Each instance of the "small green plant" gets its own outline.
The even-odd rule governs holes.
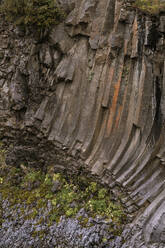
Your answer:
[[[165,3],[164,3],[159,0],[136,0],[134,6],[135,7],[141,10],[150,14],[159,14],[160,11],[163,11],[161,12],[165,11]]]
[[[40,29],[43,28],[48,27],[48,28],[52,25],[57,24],[63,19],[65,15],[63,10],[57,6],[57,4],[55,0],[3,0],[0,6],[0,13],[5,16],[6,20],[13,23],[17,25],[28,26],[34,26]]]
[[[34,171],[30,172],[25,176],[24,181],[31,182],[35,182],[37,180],[42,180],[42,178],[43,180],[42,175],[40,171]]]
[[[88,77],[88,81],[91,82],[93,78],[94,74],[94,72],[90,71]]]
[[[107,193],[107,190],[105,188],[101,188],[98,192],[98,198],[100,199],[104,199]]]
[[[105,237],[103,237],[102,242],[105,242],[103,243],[107,242],[107,238]]]
[[[95,193],[97,190],[97,183],[95,182],[91,182],[90,184],[86,189],[87,192]]]
[[[65,212],[67,213],[65,213],[67,217],[71,217],[76,215],[78,211],[78,208],[70,208]]]

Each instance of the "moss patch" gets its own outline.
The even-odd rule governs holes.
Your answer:
[[[83,227],[88,226],[88,218],[91,217],[101,216],[112,221],[113,225],[118,226],[117,230],[112,228],[110,231],[119,234],[122,229],[122,227],[126,220],[126,216],[120,203],[111,199],[111,195],[108,189],[97,183],[83,177],[77,177],[77,179],[68,177],[67,178],[60,174],[53,173],[51,169],[45,174],[41,171],[32,169],[30,171],[23,166],[20,168],[5,168],[4,172],[1,176],[0,191],[2,196],[2,200],[0,202],[1,207],[0,218],[1,223],[3,223],[2,204],[3,199],[9,199],[10,204],[10,208],[16,209],[19,208],[19,212],[20,218],[29,219],[37,219],[39,212],[44,214],[49,202],[52,208],[48,211],[47,216],[39,219],[37,224],[40,224],[46,221],[50,226],[54,221],[58,222],[63,215],[70,218],[76,218]],[[89,217],[85,217],[81,216],[77,217],[77,214],[81,208],[84,208]],[[26,213],[28,208],[28,214]]]
[[[135,7],[143,11],[144,12],[155,15],[155,14],[159,14],[160,12],[164,12],[165,10],[165,3],[161,2],[163,1],[157,0],[136,0],[134,4],[134,8]]]

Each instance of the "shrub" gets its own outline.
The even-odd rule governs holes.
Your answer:
[[[165,3],[164,3],[159,0],[136,0],[134,5],[137,9],[138,8],[143,11],[151,14],[158,14],[162,11],[165,11]]]
[[[63,10],[57,6],[57,4],[55,0],[3,0],[3,1],[0,6],[0,13],[5,16],[5,19],[10,22],[12,22],[17,25],[30,26],[34,26],[40,28],[50,27],[51,25],[58,24],[64,17],[65,16]]]

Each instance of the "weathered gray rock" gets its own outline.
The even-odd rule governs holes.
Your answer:
[[[50,43],[53,45],[57,46],[63,54],[67,53],[72,47],[74,44],[74,42],[69,36],[65,30],[65,28],[64,24],[59,24],[59,25],[55,27],[55,28],[51,30],[50,35]]]
[[[56,223],[54,220],[51,224],[47,222],[46,217],[44,222],[40,223],[39,224],[39,220],[48,214],[52,207],[51,204],[43,212],[43,209],[40,210],[35,218],[25,220],[25,218],[31,211],[28,206],[19,204],[13,210],[7,200],[5,200],[2,205],[2,209],[5,209],[3,217],[6,221],[2,224],[0,232],[0,247],[6,248],[15,246],[16,247],[56,247],[67,248],[69,244],[69,246],[73,248],[78,247],[84,247],[88,248],[93,247],[100,247],[104,248],[117,247],[123,242],[123,238],[117,236],[116,238],[112,238],[109,229],[109,224],[105,225],[103,219],[101,222],[99,218],[91,218],[92,226],[90,222],[86,227],[83,227],[77,219],[69,218],[62,216],[59,223]],[[24,215],[20,218],[20,213],[19,209],[24,209]],[[82,214],[82,210],[78,215],[78,216]],[[104,240],[106,237],[106,241]]]
[[[10,100],[11,104],[11,108],[15,110],[20,110],[25,107],[26,109],[27,97],[27,82],[25,76],[20,74],[19,70],[17,70],[15,76],[14,74],[14,78],[11,79],[10,93],[11,95]]]

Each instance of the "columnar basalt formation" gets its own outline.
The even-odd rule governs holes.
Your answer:
[[[95,175],[115,192],[124,192],[122,199],[129,211],[134,217],[132,232],[125,234],[126,242],[122,247],[137,248],[144,247],[165,247],[165,188],[165,147],[165,132],[164,128],[165,110],[165,65],[164,61],[165,45],[165,14],[162,13],[158,16],[152,16],[142,13],[131,6],[131,2],[112,0],[60,0],[59,4],[63,6],[68,15],[65,21],[51,29],[50,33],[44,33],[38,37],[31,33],[4,23],[0,28],[0,118],[1,138],[6,144],[10,144],[6,163],[17,166],[21,163],[31,166],[40,166],[45,167],[51,163],[59,170],[77,173],[83,170]]]

